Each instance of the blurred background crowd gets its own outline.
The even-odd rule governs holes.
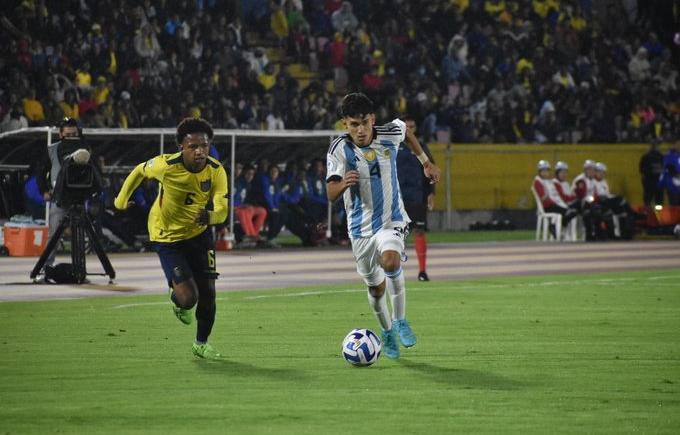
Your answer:
[[[346,91],[362,90],[377,102],[379,121],[408,112],[415,116],[425,140],[465,142],[555,143],[669,141],[680,133],[679,47],[672,41],[680,19],[680,3],[676,0],[350,0],[185,0],[181,1],[119,0],[10,1],[0,14],[0,131],[36,125],[53,125],[66,115],[78,119],[84,127],[174,127],[183,116],[201,116],[220,128],[269,129],[330,129],[338,127],[335,108]]]

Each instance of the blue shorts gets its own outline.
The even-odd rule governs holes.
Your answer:
[[[212,280],[217,279],[219,274],[216,271],[214,244],[211,231],[209,229],[194,238],[170,243],[152,242],[153,249],[157,252],[165,275],[168,281],[168,285],[172,286],[172,282],[179,283],[183,282],[191,278]]]

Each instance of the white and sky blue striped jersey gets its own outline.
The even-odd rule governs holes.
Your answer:
[[[358,184],[345,190],[343,196],[348,222],[348,233],[351,239],[370,237],[380,230],[396,223],[406,225],[410,220],[405,210],[399,189],[396,161],[399,145],[405,138],[406,127],[403,121],[397,119],[383,126],[375,126],[373,142],[366,147],[359,147],[352,142],[349,134],[344,134],[332,142],[327,155],[327,180],[334,176],[343,177],[346,171],[358,170],[360,175]]]

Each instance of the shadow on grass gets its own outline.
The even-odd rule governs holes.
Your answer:
[[[203,371],[230,375],[241,376],[264,377],[279,380],[292,380],[297,381],[306,379],[305,375],[302,371],[282,368],[269,368],[257,366],[247,363],[239,362],[226,359],[216,360],[204,360],[196,359],[195,363]]]
[[[502,376],[483,371],[454,368],[437,366],[437,365],[401,358],[395,362],[407,369],[417,373],[418,375],[436,382],[461,386],[464,389],[508,390],[515,390],[524,387],[522,383]]]

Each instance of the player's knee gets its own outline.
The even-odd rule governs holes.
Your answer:
[[[384,294],[385,290],[385,286],[383,282],[381,285],[375,286],[369,286],[368,289],[369,293],[375,298],[381,298]]]
[[[182,283],[173,285],[175,294],[175,298],[179,307],[185,309],[189,309],[193,308],[196,304],[198,299],[197,292],[195,285],[191,281],[187,281]]]
[[[196,303],[197,302],[195,297],[191,295],[185,295],[181,296],[177,296],[177,300],[178,304],[179,307],[185,309],[189,309],[193,308]]]
[[[180,308],[186,309],[190,309],[194,307],[197,303],[197,299],[195,295],[190,293],[177,298]]]
[[[399,254],[395,251],[387,251],[383,253],[382,258],[381,264],[385,272],[395,272],[400,268],[401,264],[401,259]]]

